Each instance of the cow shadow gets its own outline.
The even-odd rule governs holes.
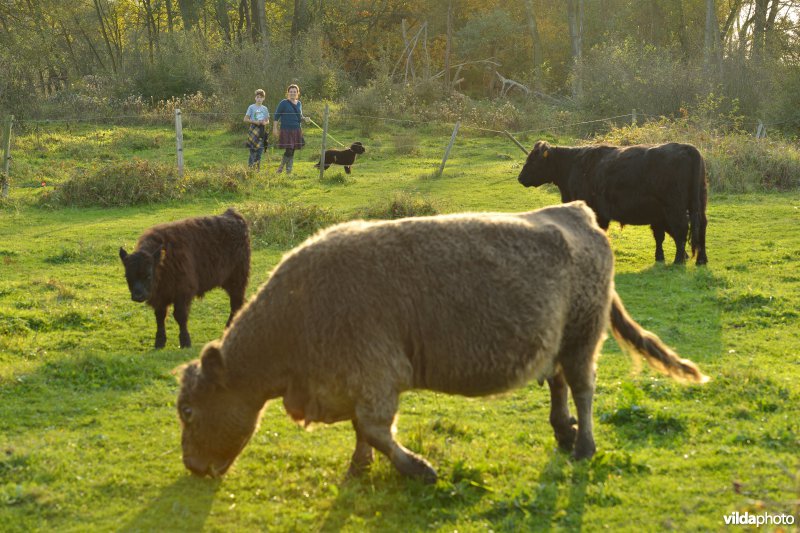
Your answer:
[[[582,525],[587,497],[587,492],[592,482],[592,461],[573,461],[567,454],[554,449],[547,463],[543,466],[537,482],[515,491],[512,496],[496,502],[482,516],[499,530],[547,531],[555,529],[579,530]]]
[[[448,475],[434,486],[428,486],[402,477],[393,472],[361,479],[343,481],[336,500],[320,525],[318,531],[339,531],[368,520],[370,530],[397,530],[400,523],[405,530],[438,528],[445,524],[457,523],[459,517],[471,512],[484,496],[492,497],[493,488],[484,485],[470,473],[462,478],[457,464]],[[573,461],[568,455],[553,448],[536,482],[521,484],[519,488],[512,489],[505,499],[495,500],[488,510],[478,515],[500,530],[546,531],[555,528],[581,529],[590,488],[600,495],[608,476],[603,466],[597,467],[594,461]]]
[[[616,289],[631,317],[646,329],[652,331],[684,357],[691,359],[701,365],[705,361],[713,361],[723,348],[722,337],[722,312],[718,296],[719,289],[725,287],[726,281],[707,268],[697,268],[680,265],[666,265],[657,263],[637,272],[616,273],[615,278]]]
[[[615,276],[616,288],[630,316],[645,329],[654,333],[681,356],[697,363],[701,370],[713,377],[719,354],[723,352],[722,329],[722,311],[718,295],[720,289],[726,282],[706,267],[700,268],[682,265],[654,264],[640,271],[621,273]],[[684,441],[692,422],[675,407],[676,403],[692,395],[708,395],[714,387],[714,382],[701,388],[679,386],[669,379],[648,379],[658,374],[648,369],[643,371],[638,379],[625,381],[612,399],[596,403],[596,420],[616,433],[622,441],[634,447],[647,446],[670,448]],[[613,351],[622,352],[614,340],[610,338],[603,351],[614,358]]]
[[[177,380],[171,371],[187,360],[187,350],[161,350],[156,357],[148,353],[142,354],[120,353],[98,354],[93,353],[47,360],[32,371],[18,374],[0,382],[0,392],[19,399],[28,398],[32,401],[16,401],[14,418],[18,421],[41,418],[43,406],[47,409],[48,424],[55,427],[72,426],[84,415],[95,420],[101,411],[116,409],[124,396],[136,393],[157,383],[162,383],[171,388],[177,388]]]
[[[141,531],[202,531],[221,483],[218,479],[201,479],[187,475],[183,475],[171,484],[163,488],[155,498],[127,522],[117,529],[117,531],[129,533]]]
[[[383,531],[429,529],[436,524],[453,523],[471,507],[478,503],[491,489],[484,484],[480,472],[466,467],[461,462],[454,464],[450,471],[443,475],[443,469],[439,469],[440,478],[436,485],[427,485],[419,481],[406,478],[400,475],[388,464],[384,464],[379,468],[361,477],[344,479],[339,485],[336,499],[318,527],[318,531],[338,531],[360,525],[362,529],[366,519],[370,530]]]

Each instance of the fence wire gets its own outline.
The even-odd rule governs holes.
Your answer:
[[[113,126],[128,122],[150,126],[169,125],[169,137],[175,136],[175,116],[132,114],[134,115],[100,116],[65,119],[21,119],[14,122],[31,129],[36,138],[35,147],[47,142],[48,126],[54,125],[86,124],[100,126]],[[190,156],[186,163],[191,163],[191,158],[199,149],[210,155],[225,155],[244,150],[244,132],[241,145],[236,142],[218,144],[211,149],[202,146],[201,139],[194,139],[192,132],[202,131],[204,126],[213,122],[205,120],[195,123],[195,118],[231,121],[231,127],[244,114],[221,112],[186,111],[180,113],[181,121],[187,124],[182,142],[183,154]],[[510,133],[506,131],[466,122],[458,122],[460,129],[494,135],[524,136],[531,133],[561,131],[601,123],[617,123],[623,120],[630,120],[634,123],[656,122],[670,118],[637,111],[631,113],[569,123],[554,123]],[[394,153],[400,155],[412,155],[430,165],[433,171],[437,170],[444,156],[447,140],[443,137],[441,146],[423,145],[411,138],[411,142],[403,142],[405,135],[398,136],[396,141],[370,137],[367,133],[360,140],[368,153]],[[434,124],[439,127],[453,129],[456,123],[344,113],[333,111],[330,116],[341,121],[356,120],[400,124],[413,126]],[[495,167],[504,161],[476,164],[472,162],[462,163],[460,151],[465,148],[462,137],[457,137],[453,150],[445,164],[445,170],[456,170]],[[758,125],[759,132],[763,133],[767,127],[790,123],[800,123],[800,113],[796,116],[773,122],[753,121],[739,121],[729,117],[720,116],[715,119],[716,124],[741,127]],[[309,116],[309,121],[317,130],[306,128],[307,142],[304,148],[306,152],[321,152],[322,140],[321,133],[323,128]],[[278,140],[272,137],[265,155],[268,162],[283,150],[276,146]],[[324,137],[341,147],[349,146],[330,133],[330,126]],[[177,141],[168,141],[142,151],[158,150]],[[357,158],[355,164],[360,166],[369,161],[367,155]],[[112,146],[120,140],[114,138],[100,143]],[[517,164],[521,160],[513,158],[508,160],[510,165]],[[176,154],[176,149],[172,148],[169,153]]]

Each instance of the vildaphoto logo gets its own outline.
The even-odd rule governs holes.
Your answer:
[[[790,514],[771,514],[766,512],[757,514],[746,512],[742,513],[736,512],[723,516],[725,525],[753,525],[757,526],[768,525],[793,525],[795,522],[795,517]]]

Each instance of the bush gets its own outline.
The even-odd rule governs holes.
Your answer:
[[[622,145],[641,144],[655,144],[667,142],[688,142],[699,148],[705,160],[709,186],[713,192],[742,192],[772,190],[788,190],[800,188],[800,149],[791,143],[776,138],[758,139],[744,132],[736,131],[721,135],[706,127],[703,118],[695,119],[688,114],[675,122],[665,118],[638,126],[631,126],[613,129],[606,134],[595,138],[592,142],[605,142]]]
[[[609,42],[596,46],[586,53],[579,71],[582,81],[583,90],[578,102],[581,108],[595,116],[606,116],[626,114],[635,109],[655,115],[677,113],[681,106],[694,103],[696,95],[703,93],[706,83],[700,67],[682,59],[679,51],[638,42],[628,39],[622,42]]]
[[[130,161],[113,162],[90,172],[81,171],[51,191],[45,191],[39,199],[40,204],[44,206],[61,206],[84,207],[90,206],[111,207],[121,207],[153,203],[178,199],[184,196],[204,192],[215,194],[238,192],[246,176],[245,172],[238,172],[227,168],[214,172],[198,173],[192,177],[187,173],[179,180],[177,176],[177,169],[171,165],[134,158]]]
[[[402,192],[398,192],[391,198],[386,201],[371,205],[356,212],[358,217],[369,219],[395,219],[420,216],[429,216],[438,214],[439,210],[432,202],[420,196]]]
[[[290,83],[297,83],[301,89],[301,99],[307,113],[309,100],[333,99],[339,97],[349,86],[350,82],[338,58],[321,45],[322,32],[320,28],[313,27],[300,36],[296,44],[297,57],[293,62],[291,44],[286,40],[280,40],[270,43],[269,54],[259,45],[243,43],[230,47],[220,47],[211,59],[212,89],[224,97],[223,107],[232,115],[236,115],[240,121],[248,105],[252,104],[254,92],[258,87],[266,91],[265,105],[272,111],[285,94],[286,88]]]
[[[130,66],[133,73],[132,82],[134,91],[146,99],[167,100],[180,95],[210,92],[210,85],[206,72],[208,62],[202,41],[191,32],[165,33],[161,38],[158,54],[152,62],[145,60],[145,56],[137,56]]]
[[[252,242],[258,246],[271,246],[276,245],[284,247],[296,245],[321,229],[341,221],[341,217],[328,209],[313,205],[307,205],[292,203],[250,203],[241,207],[240,212],[247,221],[250,228]]]

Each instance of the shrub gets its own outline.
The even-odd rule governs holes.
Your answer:
[[[113,162],[92,171],[81,171],[51,191],[45,191],[39,199],[40,204],[44,206],[62,206],[85,207],[89,206],[112,207],[132,206],[179,199],[184,196],[201,193],[222,194],[240,191],[242,184],[246,178],[246,171],[238,172],[227,167],[217,171],[199,172],[190,176],[187,172],[181,180],[177,176],[177,169],[171,165],[134,158],[133,160]]]
[[[240,212],[247,221],[250,228],[252,242],[258,246],[271,246],[276,245],[284,247],[296,245],[319,230],[342,220],[340,216],[328,209],[313,205],[306,205],[294,203],[250,203],[241,207]]]
[[[145,99],[150,98],[156,101],[167,100],[177,96],[202,92],[209,92],[210,86],[206,73],[207,55],[200,38],[188,32],[165,34],[161,39],[158,54],[151,63],[143,57],[138,57],[131,66],[133,73],[133,88],[137,94],[142,95]]]
[[[139,159],[111,163],[89,172],[79,172],[52,191],[45,191],[39,201],[44,204],[81,207],[88,206],[126,206],[150,203],[173,199],[179,197],[179,188],[174,185],[176,178],[176,171],[173,167],[163,164],[158,164]]]
[[[430,201],[420,196],[404,192],[397,192],[387,201],[377,203],[357,211],[357,216],[368,219],[396,219],[409,217],[437,215],[439,212],[438,208]]]
[[[581,77],[583,90],[578,103],[586,111],[597,116],[608,116],[630,113],[633,108],[653,114],[675,114],[682,105],[694,102],[696,95],[702,93],[706,83],[700,67],[682,60],[679,50],[635,42],[632,38],[621,42],[609,42],[596,46],[587,52],[579,71]]]
[[[763,190],[787,190],[800,188],[800,149],[791,143],[777,138],[757,139],[743,132],[731,132],[721,136],[705,127],[703,119],[694,120],[689,114],[674,122],[665,118],[638,126],[629,126],[613,129],[607,133],[594,139],[593,142],[605,142],[622,145],[639,144],[655,144],[667,142],[688,142],[698,147],[704,156],[709,184],[712,191],[723,192],[743,192]]]
[[[403,133],[399,133],[392,136],[392,143],[395,154],[404,156],[413,155],[420,155],[419,136],[414,132],[405,132]]]

